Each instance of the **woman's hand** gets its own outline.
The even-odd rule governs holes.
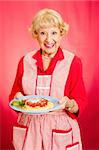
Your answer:
[[[18,98],[22,96],[24,96],[21,92],[17,92],[14,97],[14,98]]]
[[[67,110],[72,113],[76,113],[78,110],[79,109],[78,106],[77,102],[73,99],[70,99],[66,96],[64,96],[59,102],[62,106],[62,108]]]
[[[14,96],[15,99],[16,97],[16,99],[22,96],[24,96],[21,92],[17,92]],[[19,114],[21,113],[15,110],[14,111],[18,114]]]

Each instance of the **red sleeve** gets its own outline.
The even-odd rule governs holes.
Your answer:
[[[83,74],[82,71],[82,64],[80,59],[76,56],[75,56],[71,65],[69,74],[65,88],[65,93],[63,93],[71,99],[75,99],[79,107],[79,111],[80,113],[84,110],[87,100],[87,98],[84,84],[82,74]]]
[[[21,92],[23,93],[22,86],[22,82],[23,68],[23,58],[24,58],[23,56],[19,62],[16,75],[14,83],[9,97],[9,100],[12,100],[15,94],[20,91]]]

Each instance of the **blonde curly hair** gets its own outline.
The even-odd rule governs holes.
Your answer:
[[[59,28],[60,29],[60,33],[62,36],[66,33],[67,33],[69,29],[69,25],[63,21],[62,17],[61,16],[57,11],[50,9],[46,9],[48,8],[44,9],[43,9],[38,12],[35,16],[32,22],[32,24],[30,28],[29,29],[31,32],[34,38],[37,38],[38,34],[39,27],[40,28],[52,27],[54,26]]]

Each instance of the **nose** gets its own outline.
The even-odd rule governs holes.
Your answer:
[[[46,41],[49,42],[51,41],[51,35],[48,33],[46,37]]]

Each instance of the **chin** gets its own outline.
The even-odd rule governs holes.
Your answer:
[[[57,50],[54,50],[57,48],[53,48],[51,49],[49,48],[45,50],[49,53],[53,53]]]
[[[55,53],[54,49],[53,51],[51,50],[49,51],[48,51],[45,53],[51,54]]]
[[[43,51],[45,52],[49,54],[49,53],[53,53],[54,51],[50,49],[47,49],[47,48]]]

